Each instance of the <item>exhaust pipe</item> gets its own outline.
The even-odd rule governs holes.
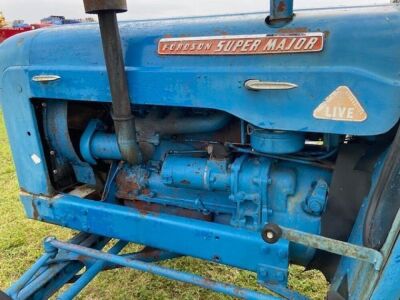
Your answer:
[[[116,14],[127,11],[127,5],[126,0],[84,0],[84,5],[86,13],[98,15],[99,24],[103,48],[112,99],[112,117],[114,124],[118,145],[123,160],[133,165],[141,163],[142,157],[136,137],[135,119],[131,111],[131,106],[129,98],[127,79],[124,66],[124,62],[120,37]]]
[[[293,12],[293,0],[270,0],[270,15],[267,19],[267,23],[271,25],[282,26],[291,21],[294,15]]]

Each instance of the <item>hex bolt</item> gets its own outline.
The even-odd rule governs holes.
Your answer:
[[[53,257],[57,254],[58,250],[58,249],[51,244],[53,241],[57,241],[57,239],[53,236],[48,236],[50,237],[46,237],[43,242],[45,252],[53,255]]]
[[[320,203],[317,201],[313,200],[308,203],[308,206],[312,213],[317,214],[321,213],[322,211],[322,207],[321,203]]]
[[[261,235],[264,241],[270,244],[276,243],[280,238],[282,235],[282,230],[277,224],[269,223],[270,224],[266,224],[262,230],[262,231]]]

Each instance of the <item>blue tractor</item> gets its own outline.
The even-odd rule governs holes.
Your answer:
[[[305,297],[287,288],[288,266],[293,263],[322,271],[331,284],[328,299],[400,299],[400,133],[398,124],[400,113],[400,7],[396,4],[374,6],[293,11],[293,0],[271,0],[270,14],[264,13],[125,22],[117,23],[116,14],[127,10],[126,1],[84,0],[86,12],[97,14],[99,23],[70,26],[34,31],[13,37],[0,46],[0,98],[20,186],[20,197],[29,218],[70,228],[80,232],[67,243],[50,236],[44,240],[44,255],[3,295],[12,299],[47,299],[69,283],[57,299],[72,299],[102,270],[127,267],[200,286],[243,299],[301,299]],[[188,256],[255,272],[260,283],[275,293],[270,295],[160,266],[154,262]],[[119,254],[128,243],[138,243],[146,246],[141,252]]]

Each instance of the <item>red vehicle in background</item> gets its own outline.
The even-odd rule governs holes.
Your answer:
[[[13,22],[11,26],[8,26],[2,13],[0,11],[0,43],[2,42],[6,39],[14,35],[24,32],[32,30],[50,26],[52,24],[27,24],[22,20],[17,20]]]
[[[4,41],[6,39],[10,37],[19,33],[20,33],[36,29],[50,26],[51,25],[43,24],[32,24],[26,27],[15,27],[17,28],[12,27],[8,27],[0,28],[0,43]]]
[[[63,16],[58,16],[52,15],[48,17],[41,19],[40,23],[30,24],[25,23],[23,20],[17,20],[13,21],[11,25],[7,24],[7,23],[1,11],[0,14],[0,43],[6,39],[14,35],[24,32],[37,29],[51,26],[56,25],[63,25],[79,23],[86,22],[95,22],[94,18],[76,19],[68,19]]]

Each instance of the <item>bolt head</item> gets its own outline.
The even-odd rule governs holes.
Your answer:
[[[312,211],[310,212],[317,213],[321,213],[322,211],[322,207],[321,203],[320,203],[317,201],[310,201],[308,205],[310,210]]]

